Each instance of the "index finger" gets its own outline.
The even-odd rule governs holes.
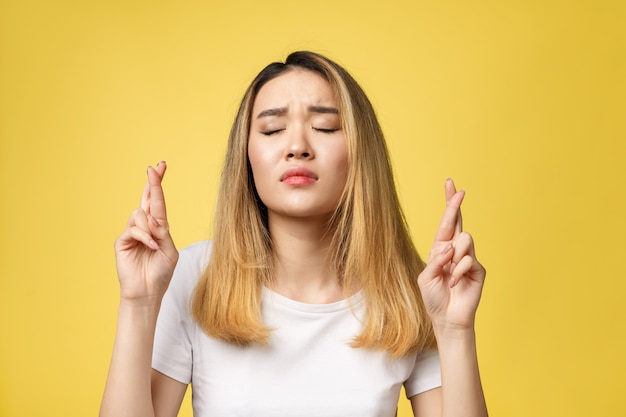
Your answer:
[[[461,216],[460,207],[466,192],[460,191],[457,192],[451,180],[448,180],[446,184],[446,207],[436,234],[435,241],[445,242],[451,240],[462,231]]]
[[[149,204],[149,211],[150,215],[158,220],[167,220],[165,200],[163,190],[161,185],[162,177],[154,168],[150,167],[148,168]]]

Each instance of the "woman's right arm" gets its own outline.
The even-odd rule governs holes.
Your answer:
[[[120,283],[120,300],[117,329],[111,363],[103,397],[100,413],[100,417],[117,416],[176,416],[186,389],[185,385],[153,370],[151,366],[152,354],[156,323],[162,299],[168,286],[178,259],[178,254],[169,232],[164,197],[161,182],[167,166],[162,161],[156,168],[148,167],[148,181],[141,200],[141,207],[133,212],[125,230],[115,242],[117,270]]]

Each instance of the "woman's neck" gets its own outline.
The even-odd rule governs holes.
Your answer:
[[[306,303],[321,304],[334,302],[345,298],[339,281],[329,262],[329,247],[332,236],[328,231],[327,219],[307,219],[276,217],[271,217],[269,227],[274,249],[274,275],[271,287],[273,291],[292,299]]]

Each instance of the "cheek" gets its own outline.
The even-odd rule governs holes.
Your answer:
[[[325,161],[326,161],[328,169],[333,173],[332,178],[332,193],[334,197],[340,195],[343,191],[347,182],[349,166],[349,160],[347,148],[342,142],[326,149]]]
[[[251,139],[248,146],[248,158],[253,174],[253,176],[256,172],[258,176],[263,170],[265,157],[264,158],[263,150],[258,146],[257,142]]]
[[[258,146],[258,142],[256,141],[250,140],[248,148],[248,158],[255,186],[258,193],[263,193],[266,184],[268,184],[273,176],[272,169],[276,165],[272,163],[273,158],[272,150],[265,147]]]
[[[348,163],[349,159],[347,146],[344,142],[338,146],[334,151],[334,155],[335,165],[336,169],[343,174],[344,180],[347,175],[348,167]]]

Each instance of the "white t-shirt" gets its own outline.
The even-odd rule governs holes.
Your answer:
[[[207,336],[191,317],[189,311],[190,297],[210,255],[210,242],[200,242],[181,251],[179,261],[162,305],[157,324],[152,365],[154,369],[182,383],[192,383],[194,417],[279,416],[347,416],[395,416],[400,389],[404,385],[408,397],[441,386],[439,358],[436,350],[392,360],[383,352],[351,348],[348,343],[360,332],[361,324],[357,318],[363,315],[364,305],[359,293],[346,300],[328,304],[307,304],[295,301],[264,288],[262,299],[263,321],[273,329],[267,346],[238,347]]]

